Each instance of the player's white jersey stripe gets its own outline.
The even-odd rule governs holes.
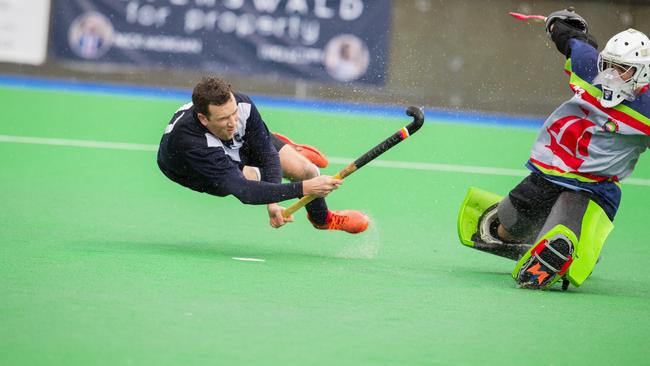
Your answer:
[[[237,112],[239,123],[239,128],[242,132],[242,137],[243,135],[243,131],[245,131],[248,118],[250,117],[251,109],[251,104],[242,102],[238,104],[238,108]]]
[[[173,129],[175,125],[183,116],[185,112],[183,112],[171,123],[167,125],[165,129],[164,134],[166,134],[170,133]]]

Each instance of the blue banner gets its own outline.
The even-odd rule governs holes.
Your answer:
[[[391,0],[54,0],[53,9],[50,54],[61,59],[111,65],[124,64],[146,67],[178,68],[218,73],[235,73],[277,75],[327,82],[350,82],[379,85],[385,83],[390,25]]]

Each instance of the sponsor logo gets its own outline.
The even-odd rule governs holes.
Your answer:
[[[114,30],[112,25],[108,18],[99,13],[90,11],[80,15],[72,22],[68,30],[68,40],[71,50],[78,56],[85,59],[97,59],[105,55],[112,46],[114,35]]]

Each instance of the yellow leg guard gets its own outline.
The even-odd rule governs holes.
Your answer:
[[[537,289],[547,289],[564,276],[575,286],[580,286],[593,271],[605,241],[607,237],[613,228],[613,224],[599,205],[589,200],[581,222],[579,236],[567,226],[558,224],[539,237],[534,246],[519,260],[512,273],[513,277],[521,287]]]
[[[568,268],[567,277],[573,285],[579,286],[588,278],[596,264],[605,241],[614,226],[600,206],[594,202],[590,201],[583,219],[580,239],[575,250],[573,264]]]
[[[475,246],[473,237],[477,230],[479,220],[482,214],[490,207],[501,201],[502,197],[496,194],[474,187],[470,187],[464,200],[461,205],[459,212],[457,226],[459,239],[463,245],[471,247]]]

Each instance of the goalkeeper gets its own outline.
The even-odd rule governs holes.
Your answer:
[[[570,283],[580,286],[592,272],[616,214],[621,198],[621,181],[631,174],[639,157],[650,145],[650,97],[646,91],[650,82],[650,40],[641,32],[630,28],[613,36],[599,54],[595,39],[589,34],[587,22],[573,10],[560,10],[546,17],[546,30],[559,51],[567,58],[565,67],[574,96],[558,107],[546,120],[539,132],[526,165],[531,173],[504,198],[476,188],[471,188],[459,212],[459,234],[462,244],[517,261],[512,276],[520,287],[535,289],[547,289],[562,278],[564,290]]]

